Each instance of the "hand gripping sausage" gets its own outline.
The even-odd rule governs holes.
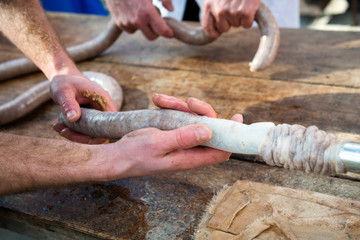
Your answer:
[[[276,21],[271,12],[262,2],[255,16],[255,20],[258,24],[260,32],[260,43],[257,51],[253,59],[250,64],[250,71],[257,71],[268,67],[275,59],[280,43],[280,33]],[[67,48],[67,50],[72,59],[76,62],[82,61],[91,58],[95,57],[107,49],[115,42],[122,32],[111,19],[103,32],[93,39],[82,44]],[[192,28],[184,23],[174,19],[166,17],[164,19],[168,25],[172,28],[175,34],[175,38],[182,42],[193,45],[204,45],[213,42],[215,39],[206,36],[202,28]],[[0,64],[0,81],[8,79],[38,71],[38,69],[28,58],[19,58]]]

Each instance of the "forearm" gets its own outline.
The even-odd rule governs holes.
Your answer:
[[[38,0],[0,0],[0,30],[29,58],[44,72],[48,79],[52,79],[53,76],[63,74],[78,74],[77,68],[60,43],[43,10],[41,5]]]
[[[101,181],[104,175],[106,175],[102,169],[104,159],[102,159],[99,153],[100,146],[79,144],[61,140],[29,137],[0,133],[0,194],[8,194],[28,190],[69,184]]]

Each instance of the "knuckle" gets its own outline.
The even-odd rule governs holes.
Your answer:
[[[246,22],[241,25],[245,28],[249,28],[253,25],[249,22]]]
[[[232,17],[239,17],[240,14],[239,13],[236,9],[232,9],[229,11],[229,15]]]
[[[146,128],[144,129],[140,129],[143,130],[145,133],[146,137],[149,137],[149,142],[150,144],[155,146],[159,145],[159,139],[161,139],[161,137],[162,131],[156,128]]]
[[[211,2],[207,1],[206,1],[204,5],[204,7],[205,11],[209,11],[212,7],[212,6]]]
[[[154,40],[158,38],[159,37],[153,34],[148,34],[146,35],[145,35],[147,39],[151,41]]]
[[[115,21],[116,25],[117,25],[121,28],[125,27],[125,28],[129,26],[131,21],[130,20],[130,19],[123,20],[119,19],[116,19]]]
[[[151,19],[152,15],[149,10],[145,8],[141,8],[137,16],[138,19],[143,18],[145,20],[149,21]]]
[[[168,35],[169,33],[168,29],[167,29],[163,27],[162,27],[158,29],[159,34],[162,35]]]
[[[130,24],[127,26],[132,27],[136,26],[134,27],[139,28],[142,24],[142,20],[138,17],[136,17],[132,19]]]
[[[117,26],[121,28],[121,26],[122,28],[124,24],[123,23],[120,19],[114,18],[114,21]]]
[[[177,132],[175,136],[176,143],[180,146],[186,146],[187,144],[186,140],[181,132]]]
[[[210,33],[211,32],[211,28],[209,24],[207,23],[206,23],[202,25],[203,29],[205,32],[206,33]]]
[[[230,28],[230,27],[231,26],[227,25],[223,27],[222,31],[224,32],[228,32]]]
[[[216,15],[217,19],[221,19],[225,17],[227,13],[228,12],[224,9],[221,9],[215,12],[215,17]]]
[[[243,18],[250,18],[252,16],[252,12],[248,9],[244,9],[240,11],[239,12],[240,16]]]
[[[164,147],[165,145],[163,141],[160,139],[164,139],[162,130],[157,129],[153,128],[150,130],[148,142],[148,147],[152,149],[155,152],[159,153],[164,151]]]

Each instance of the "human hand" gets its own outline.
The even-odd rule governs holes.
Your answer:
[[[95,83],[91,81],[81,74],[74,75],[57,75],[51,79],[50,92],[54,101],[61,106],[62,112],[69,122],[75,122],[80,118],[81,114],[80,105],[89,105],[93,108],[105,111],[117,111],[115,106],[109,94],[105,90]],[[53,128],[62,136],[68,139],[76,142],[92,144],[97,144],[105,142],[107,139],[99,138],[95,138],[84,135],[71,130],[64,125],[59,123],[56,123]],[[91,93],[97,92],[96,93],[104,97],[106,104],[100,105],[92,100],[84,94],[85,90]]]
[[[155,40],[158,36],[169,37],[167,38],[173,37],[174,34],[172,30],[165,22],[153,4],[151,0],[106,0],[107,5],[114,21],[119,27],[121,29],[129,33],[133,33],[137,30],[140,29],[144,35],[148,40]],[[173,10],[172,0],[162,0],[162,3],[165,8],[170,11],[174,11]]]
[[[100,171],[105,173],[106,177],[103,181],[107,181],[122,178],[158,174],[162,173],[180,171],[217,163],[227,160],[231,153],[207,147],[198,146],[204,144],[212,138],[212,131],[208,126],[195,124],[168,131],[164,131],[154,128],[147,128],[134,131],[126,135],[117,142],[112,144],[102,145],[97,146],[100,150],[99,156],[101,156],[102,162],[98,165],[104,168]],[[212,107],[208,103],[190,97],[186,103],[174,97],[155,94],[152,101],[158,106],[162,108],[168,108],[211,117],[217,117],[217,115]],[[242,122],[242,116],[238,114],[231,119],[235,121]]]
[[[201,23],[205,33],[209,36],[215,38],[219,37],[223,32],[228,32],[231,26],[237,27],[241,26],[245,28],[251,27],[256,13],[260,5],[260,0],[205,0],[203,13],[202,14]]]

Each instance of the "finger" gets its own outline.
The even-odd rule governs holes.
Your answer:
[[[116,112],[117,110],[114,104],[114,103],[110,97],[107,92],[103,91],[102,94],[98,94],[99,97],[97,98],[98,97],[94,98],[97,100],[93,101],[91,97],[90,100],[90,106],[95,109],[97,109],[103,111],[109,111]]]
[[[59,123],[57,123],[53,125],[53,129],[61,135],[69,140],[76,142],[87,144],[101,144],[107,142],[105,141],[109,141],[107,139],[99,138],[95,138],[84,135],[71,130],[63,124]]]
[[[214,19],[216,31],[220,34],[226,32],[230,29],[230,23],[228,22],[229,12],[229,5],[228,7],[229,2],[221,2],[223,3],[218,3],[219,5],[216,4],[209,8],[212,10],[210,12]]]
[[[108,111],[117,112],[117,110],[113,101],[109,96],[107,99],[107,103],[106,107],[104,111]]]
[[[78,133],[74,131],[69,128],[64,128],[58,133],[62,136],[66,138],[71,141],[86,144],[101,144],[107,142],[107,139],[99,138],[95,138],[82,134]]]
[[[140,29],[145,37],[149,40],[155,40],[159,35],[154,32],[150,26],[151,25],[143,25],[145,26],[141,26]]]
[[[231,153],[216,149],[208,147],[197,147],[189,149],[183,151],[174,151],[168,156],[173,158],[174,160],[172,164],[174,169],[181,170],[191,169],[209,165],[211,165],[225,161],[229,159]]]
[[[55,123],[53,126],[53,129],[57,132],[59,133],[65,128],[67,127],[63,124],[59,123]]]
[[[69,122],[74,122],[78,120],[80,118],[81,112],[79,103],[76,101],[74,92],[72,91],[68,91],[62,90],[53,95],[53,98],[60,106],[63,114]]]
[[[241,13],[238,9],[242,6],[241,3],[242,2],[234,1],[230,4],[229,10],[230,8],[229,13],[227,17],[228,21],[229,22],[231,26],[237,27],[241,26]]]
[[[149,22],[150,23],[150,27],[152,30],[154,32],[159,36],[170,38],[174,36],[174,33],[172,29],[166,24],[164,20],[161,16],[157,14],[153,14]]]
[[[193,124],[195,125],[190,125],[183,127],[170,131],[162,131],[159,135],[157,139],[161,145],[161,148],[165,151],[164,154],[166,154],[174,150],[179,149],[186,149],[194,147],[203,144],[211,139],[212,135],[212,132],[209,126],[198,124]]]
[[[221,33],[228,32],[230,28],[230,24],[225,17],[221,17],[217,22],[216,20],[216,27],[217,31],[221,34]]]
[[[255,5],[244,4],[246,3],[244,1],[239,7],[240,10],[238,11],[238,15],[241,20],[241,26],[245,28],[249,28],[251,27],[255,17],[256,12],[259,6],[260,5],[255,4]]]
[[[252,15],[247,15],[241,18],[241,26],[245,28],[249,28],[251,27],[254,20],[254,17],[256,16]]]
[[[230,26],[237,27],[241,26],[241,19],[240,15],[236,12],[230,12],[227,18],[228,22],[229,22]]]
[[[217,114],[210,104],[207,103],[198,99],[192,97],[187,100],[187,104],[190,110],[195,113],[200,115],[210,117],[217,118],[218,116]]]
[[[83,91],[81,98],[85,98],[83,99],[79,99],[79,103],[82,104],[86,104],[90,103],[91,107],[102,111],[117,111],[117,110],[113,101],[108,92],[102,88],[97,85],[93,84],[91,86],[86,89],[87,90],[89,95],[84,95],[85,91]]]
[[[167,10],[171,12],[174,11],[174,6],[173,8],[172,0],[162,0],[162,4]]]
[[[129,33],[133,33],[138,29],[136,27],[121,25],[120,24],[119,28]]]
[[[153,94],[152,99],[152,100],[156,106],[160,107],[158,108],[172,109],[181,111],[186,112],[191,112],[191,111],[186,103],[179,99],[171,96],[169,96],[162,94]]]
[[[243,123],[243,116],[240,114],[235,114],[231,119],[231,120],[236,121],[238,122]]]
[[[215,23],[215,19],[211,14],[209,11],[205,11],[202,15],[202,18],[201,23],[204,31],[207,36],[214,38],[218,38],[220,35],[220,33],[216,30]]]

